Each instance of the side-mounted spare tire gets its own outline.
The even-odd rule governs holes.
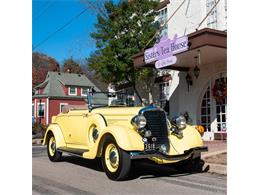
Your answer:
[[[131,166],[131,162],[130,155],[125,151],[120,148],[117,144],[115,140],[112,136],[107,136],[105,139],[102,151],[102,165],[105,172],[109,179],[117,181],[123,180],[127,179]]]

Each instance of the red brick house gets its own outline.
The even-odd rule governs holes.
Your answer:
[[[62,110],[65,105],[85,105],[86,103],[87,93],[89,89],[93,89],[95,91],[100,91],[85,75],[81,74],[66,73],[56,72],[48,72],[45,81],[35,87],[34,88],[34,94],[32,97],[32,116],[34,116],[36,122],[44,124],[50,124],[52,116],[59,114]]]

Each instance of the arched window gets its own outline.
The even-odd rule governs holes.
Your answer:
[[[219,74],[208,82],[201,97],[200,108],[199,107],[200,113],[200,119],[199,123],[205,128],[204,139],[208,139],[208,140],[212,139],[216,137],[216,133],[225,133],[227,129],[227,122],[226,118],[227,114],[227,99],[225,98],[223,102],[219,103],[218,104],[212,94],[212,88],[216,82],[220,81],[222,82],[226,82],[227,80],[226,73],[222,73],[220,74]]]
[[[226,113],[227,107],[227,99],[225,98],[223,102],[224,103],[220,103],[222,104],[216,102],[216,109],[217,125],[217,130],[218,132],[222,131],[226,131],[226,117],[227,111]],[[222,77],[217,79],[215,80],[217,81],[226,82],[226,77]]]

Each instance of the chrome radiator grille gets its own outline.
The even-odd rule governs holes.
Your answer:
[[[151,110],[149,111],[145,111],[143,114],[145,117],[147,121],[146,129],[151,131],[152,133],[152,137],[156,137],[156,142],[155,140],[156,147],[160,146],[162,144],[167,144],[168,142],[168,133],[166,117],[165,112],[158,110]]]

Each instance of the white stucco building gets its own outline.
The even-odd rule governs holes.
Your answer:
[[[162,30],[161,34],[167,34],[169,38],[173,38],[176,33],[180,37],[186,35],[188,36],[190,44],[189,50],[176,55],[177,59],[177,63],[168,67],[167,70],[161,71],[161,77],[166,73],[171,75],[171,79],[158,83],[161,89],[160,93],[164,93],[169,103],[169,118],[187,112],[192,120],[192,124],[200,124],[204,126],[205,130],[203,138],[205,140],[226,139],[227,125],[227,102],[225,97],[217,102],[215,96],[216,90],[212,91],[220,84],[226,84],[227,76],[226,50],[227,22],[227,9],[226,0],[192,0],[186,0],[185,2],[172,18],[168,22],[166,27]],[[169,19],[183,1],[184,0],[165,0],[160,3],[158,19],[162,24]],[[142,58],[142,54],[137,54],[134,62],[135,66],[144,66],[144,60]],[[216,2],[218,2],[217,6],[212,11],[210,15],[201,23],[209,11],[212,9]],[[199,74],[197,78],[194,73],[194,68],[197,66],[199,70]],[[154,67],[154,64],[145,64],[145,66],[149,66]],[[189,79],[190,85],[187,84]]]

